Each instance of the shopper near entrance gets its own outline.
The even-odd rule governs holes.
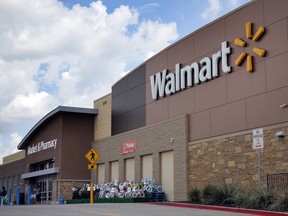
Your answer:
[[[3,206],[4,199],[7,194],[7,192],[5,188],[5,186],[3,186],[1,192],[0,191],[1,202],[1,206]]]
[[[36,193],[36,200],[37,204],[40,204],[41,200],[41,192],[40,187],[38,187]]]

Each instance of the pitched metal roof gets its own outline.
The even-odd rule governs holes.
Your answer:
[[[25,136],[17,147],[19,149],[24,149],[25,146],[24,145],[29,139],[37,130],[39,128],[45,123],[47,122],[56,116],[61,113],[73,113],[86,114],[97,115],[98,113],[98,109],[85,108],[73,107],[63,106],[59,106],[44,116]]]

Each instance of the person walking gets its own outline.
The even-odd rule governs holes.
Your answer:
[[[0,206],[3,206],[4,201],[5,197],[7,194],[7,192],[5,186],[3,186],[1,192],[0,191],[1,201],[1,205]]]
[[[41,202],[41,192],[40,187],[38,187],[36,193],[36,200],[37,204],[40,204]]]

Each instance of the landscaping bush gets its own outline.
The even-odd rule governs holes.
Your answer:
[[[288,211],[288,193],[284,193],[286,194],[280,195],[278,196],[274,204],[272,205],[271,210],[275,211],[284,212]]]
[[[216,186],[212,185],[208,185],[204,188],[203,193],[203,195],[204,201],[208,199],[212,198],[215,193],[216,189],[217,190]]]
[[[251,191],[246,193],[242,198],[243,202],[241,204],[241,199],[235,202],[238,204],[239,208],[240,207],[252,209],[255,209],[268,210],[271,205],[275,202],[275,196],[273,193],[269,193],[261,190],[262,191],[257,190],[253,190]],[[245,199],[244,197],[245,195]]]
[[[284,212],[288,212],[288,193],[282,194],[277,196],[273,193],[261,190],[257,187],[251,190],[241,190],[231,185],[227,185],[224,181],[223,184],[215,186],[210,184],[205,187],[202,192],[202,198],[203,204],[210,205],[214,205],[223,206],[244,208],[262,210],[266,210]],[[200,196],[201,192],[198,188],[194,188],[189,192],[188,196],[191,202],[196,203],[201,203],[201,198]]]
[[[192,203],[201,203],[201,196],[200,196],[201,194],[199,189],[195,188],[193,188],[189,193],[188,195],[189,199]]]
[[[220,186],[215,186],[209,185],[206,187],[204,189],[203,193],[204,203],[208,205],[212,205],[229,206],[235,206],[234,201],[235,188],[224,183]]]
[[[250,192],[238,190],[235,194],[233,199],[234,201],[235,206],[238,207],[247,208],[249,201],[250,196],[251,198],[251,194]]]

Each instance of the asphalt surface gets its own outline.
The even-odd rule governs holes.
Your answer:
[[[248,216],[248,214],[244,214],[227,212],[216,211],[185,208],[166,206],[154,205],[141,203],[117,204],[106,203],[104,204],[84,204],[62,205],[40,205],[6,206],[0,207],[0,216]]]

